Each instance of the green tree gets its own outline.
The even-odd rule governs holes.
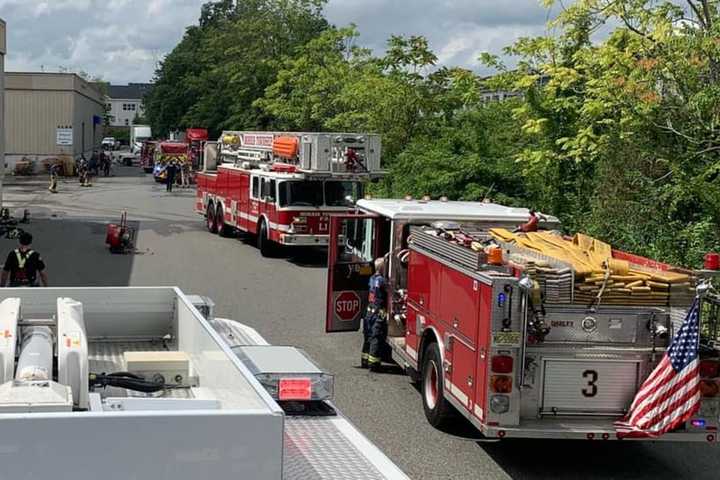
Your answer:
[[[526,100],[513,112],[529,142],[517,156],[524,170],[529,195],[546,209],[559,214],[572,230],[586,230],[630,250],[686,264],[696,264],[705,250],[717,248],[720,219],[720,186],[717,180],[720,148],[720,109],[718,11],[716,2],[687,0],[683,5],[667,1],[623,0],[577,0],[552,23],[559,35],[539,38],[523,38],[505,51],[519,58],[518,69],[510,71],[493,57],[485,56],[485,62],[499,67],[501,74],[491,81],[492,86],[519,90]],[[592,43],[590,37],[601,25],[619,24],[604,41]]]
[[[275,79],[279,66],[278,59],[293,52],[326,29],[328,25],[322,15],[323,0],[249,0],[237,1],[224,0],[205,4],[202,8],[199,25],[188,28],[182,41],[161,63],[156,73],[155,86],[147,101],[147,115],[153,127],[162,135],[172,129],[199,126],[207,127],[214,136],[226,128],[262,128],[270,121],[252,104]]]

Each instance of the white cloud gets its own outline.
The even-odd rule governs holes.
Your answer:
[[[7,70],[56,71],[62,67],[77,71],[82,70],[115,83],[150,81],[157,63],[180,41],[187,26],[197,23],[201,5],[208,0],[0,0],[0,15],[7,21],[8,39],[8,53],[6,66]],[[481,51],[490,50],[496,52],[519,36],[542,33],[548,13],[538,6],[537,0],[330,0],[325,11],[330,22],[339,26],[356,23],[361,34],[360,43],[382,53],[388,36],[395,34],[426,36],[442,64],[463,66],[478,69],[477,57]]]
[[[8,40],[7,71],[56,71],[62,68],[78,71],[82,70],[115,83],[150,81],[157,64],[180,40],[187,26],[197,23],[201,6],[205,0],[0,0],[0,14],[7,23]]]

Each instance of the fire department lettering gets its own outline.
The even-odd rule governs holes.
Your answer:
[[[356,292],[350,291],[344,291],[338,295],[335,301],[335,312],[338,317],[343,320],[348,321],[354,320],[360,313],[362,303],[360,298]]]

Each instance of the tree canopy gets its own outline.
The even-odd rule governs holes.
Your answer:
[[[215,136],[223,129],[270,128],[313,131],[348,130],[383,134],[383,159],[391,174],[377,188],[380,195],[447,196],[452,199],[480,200],[487,197],[501,203],[528,206],[559,216],[569,231],[584,231],[630,251],[688,265],[696,265],[704,252],[720,248],[720,15],[717,2],[706,0],[577,0],[550,22],[548,36],[521,38],[503,51],[513,66],[505,65],[497,55],[484,54],[480,60],[497,71],[488,79],[462,68],[441,65],[423,36],[392,36],[380,56],[359,45],[359,33],[354,26],[340,28],[329,25],[322,15],[324,0],[225,0],[207,3],[202,9],[199,25],[188,28],[184,38],[157,69],[156,87],[148,101],[148,118],[157,132],[192,126],[206,126]],[[514,98],[488,102],[488,92],[510,92]],[[549,8],[555,1],[541,0]]]

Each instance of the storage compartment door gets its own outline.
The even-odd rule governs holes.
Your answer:
[[[477,355],[475,350],[456,337],[452,337],[452,360],[451,369],[448,381],[446,381],[446,387],[452,396],[470,412],[473,411],[475,392],[475,366]]]
[[[543,360],[543,381],[541,407],[541,415],[599,415],[618,416],[626,413],[639,386],[640,361],[636,360],[594,359],[575,359],[547,358]]]

